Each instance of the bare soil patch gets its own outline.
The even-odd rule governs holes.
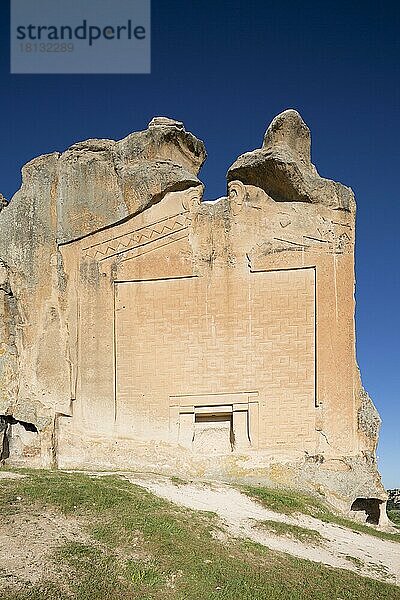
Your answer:
[[[28,509],[22,506],[16,514],[2,516],[0,527],[0,589],[6,585],[29,582],[34,584],[44,578],[48,580],[57,580],[62,574],[62,568],[51,558],[55,548],[68,541],[84,541],[88,538],[84,534],[80,522],[74,517],[64,515],[56,510],[31,507]]]

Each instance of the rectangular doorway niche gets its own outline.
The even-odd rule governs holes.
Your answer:
[[[172,441],[197,453],[204,455],[219,455],[228,454],[234,451],[243,451],[257,447],[258,427],[258,402],[249,402],[249,393],[244,394],[232,394],[208,396],[192,396],[170,397],[170,430]],[[222,400],[242,400],[228,404],[216,403]],[[178,400],[180,404],[172,404],[173,400]],[[208,400],[207,404],[200,402]],[[251,394],[257,396],[256,392]]]
[[[195,452],[213,454],[226,454],[234,450],[234,437],[232,413],[223,412],[219,413],[213,412],[195,412],[194,427],[192,447]],[[227,407],[221,407],[224,411]],[[205,408],[209,411],[209,406]]]

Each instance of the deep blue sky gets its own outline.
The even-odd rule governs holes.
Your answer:
[[[358,358],[365,386],[374,400],[383,419],[379,456],[384,482],[388,487],[400,486],[400,373],[399,242],[400,200],[399,196],[400,88],[400,23],[398,3],[365,1],[360,3],[238,1],[152,0],[152,75],[29,76],[9,74],[9,15],[6,1],[1,2],[0,101],[1,138],[0,169],[0,191],[9,199],[20,185],[20,167],[34,156],[55,150],[62,150],[73,142],[90,137],[120,138],[133,131],[143,129],[154,115],[167,115],[183,121],[187,128],[205,141],[209,157],[200,176],[206,185],[206,197],[213,198],[225,194],[225,171],[239,153],[261,146],[264,130],[274,115],[289,107],[298,109],[313,132],[313,160],[322,175],[350,185],[356,193],[358,205],[357,256],[357,318]]]

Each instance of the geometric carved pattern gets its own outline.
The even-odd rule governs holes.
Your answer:
[[[311,226],[308,234],[290,229],[290,219],[286,213],[287,220],[281,218],[282,235],[278,237],[274,237],[267,242],[261,240],[257,242],[247,255],[250,269],[253,270],[253,262],[258,259],[266,255],[271,255],[285,251],[297,251],[317,253],[334,253],[339,255],[350,252],[352,247],[351,243],[352,227],[349,223],[336,221],[321,217],[318,227]]]
[[[150,430],[168,435],[170,397],[190,394],[207,395],[257,391],[259,403],[259,448],[277,447],[281,444],[298,449],[312,443],[315,429],[315,272],[311,267],[298,270],[259,272],[230,280],[222,277],[210,287],[202,277],[115,283],[116,380],[116,400],[119,425],[140,436]]]
[[[187,210],[142,227],[123,235],[83,248],[83,252],[84,256],[94,259],[101,260],[132,249],[148,244],[177,232],[184,231],[190,224],[190,218]]]

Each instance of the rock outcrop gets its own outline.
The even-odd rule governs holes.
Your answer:
[[[228,181],[238,180],[247,185],[253,185],[262,189],[273,199],[278,202],[305,202],[316,203],[339,209],[350,210],[354,208],[354,199],[352,191],[341,184],[323,178],[319,176],[315,167],[311,162],[311,137],[309,129],[297,111],[287,110],[276,117],[271,123],[265,134],[263,145],[261,149],[246,153],[240,156],[230,168],[228,172]]]
[[[266,131],[262,148],[240,156],[229,169],[227,196],[214,202],[203,202],[203,186],[197,175],[206,157],[204,145],[179,122],[159,116],[151,121],[147,130],[129,135],[124,140],[86,140],[64,151],[35,158],[22,169],[22,186],[9,204],[0,197],[0,431],[1,461],[40,466],[147,468],[174,474],[262,481],[311,489],[345,508],[376,516],[386,499],[377,471],[375,453],[380,421],[374,405],[362,387],[355,357],[354,304],[354,249],[355,203],[351,189],[319,176],[310,158],[310,131],[296,111],[289,110],[276,117]]]

